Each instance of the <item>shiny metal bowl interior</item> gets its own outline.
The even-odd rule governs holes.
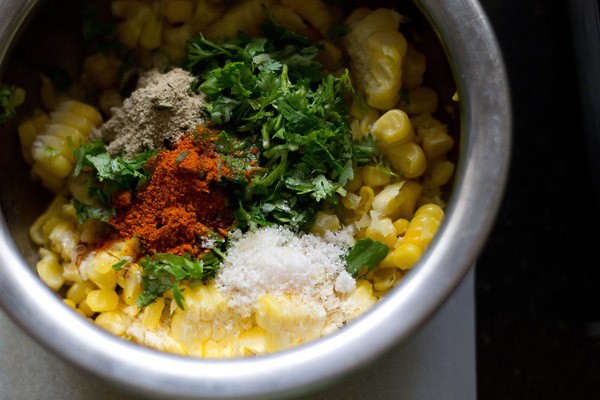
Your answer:
[[[30,244],[27,229],[50,198],[30,180],[28,169],[21,157],[18,136],[1,130],[0,166],[0,306],[23,330],[47,348],[72,364],[133,392],[150,397],[187,399],[268,398],[298,394],[324,385],[374,359],[394,344],[410,335],[444,302],[474,263],[492,227],[503,193],[509,165],[512,122],[507,77],[500,50],[491,27],[477,0],[420,0],[415,3],[433,27],[449,61],[461,100],[461,136],[458,164],[453,191],[449,199],[446,218],[433,242],[411,274],[371,311],[335,334],[292,350],[255,358],[228,360],[199,360],[166,354],[125,342],[104,332],[69,309],[38,279],[33,268],[37,255],[36,249]],[[8,62],[11,48],[35,8],[37,0],[0,0],[0,66]]]

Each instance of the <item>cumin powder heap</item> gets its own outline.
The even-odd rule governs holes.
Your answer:
[[[129,192],[122,192],[116,195],[113,201],[117,214],[108,222],[124,237],[138,237],[147,252],[170,253],[180,255],[188,253],[196,257],[200,256],[210,245],[208,238],[214,232],[224,237],[233,224],[235,215],[228,205],[228,196],[217,183],[222,175],[226,174],[218,153],[214,152],[211,135],[183,135],[174,149],[161,151],[150,162],[153,172],[148,182],[140,189],[135,197]],[[206,127],[197,128],[206,132]]]

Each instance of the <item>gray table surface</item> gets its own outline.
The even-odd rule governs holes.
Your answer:
[[[408,339],[400,343],[384,356],[331,386],[301,398],[305,400],[331,400],[342,399],[389,400],[394,399],[413,400],[472,400],[476,399],[474,271],[472,270],[446,303],[440,308],[436,314]],[[0,400],[42,400],[51,399],[74,400],[138,400],[139,398],[113,387],[74,368],[47,351],[19,329],[6,315],[0,312]]]

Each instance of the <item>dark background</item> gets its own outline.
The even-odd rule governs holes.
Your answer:
[[[582,95],[588,86],[578,84],[578,67],[575,56],[580,45],[591,58],[599,51],[575,35],[569,20],[571,1],[493,0],[480,0],[492,24],[504,55],[510,82],[513,107],[513,151],[508,184],[499,215],[476,269],[477,366],[479,399],[600,399],[600,265],[598,261],[600,214],[589,154],[590,137],[585,129]]]

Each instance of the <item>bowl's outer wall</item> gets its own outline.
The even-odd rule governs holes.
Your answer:
[[[27,228],[41,209],[45,194],[30,181],[27,167],[20,156],[17,136],[7,134],[11,125],[3,132],[0,158],[0,306],[21,328],[54,353],[87,371],[137,393],[163,399],[267,398],[294,395],[326,384],[376,357],[398,341],[407,337],[429,317],[452,292],[475,261],[494,222],[504,190],[510,155],[512,120],[506,72],[500,51],[491,27],[479,3],[474,0],[423,0],[415,2],[432,23],[448,55],[461,99],[461,132],[460,155],[454,190],[449,201],[446,218],[430,247],[414,270],[396,289],[371,311],[341,331],[330,336],[299,348],[263,357],[239,360],[197,360],[162,353],[126,342],[109,335],[69,310],[38,278],[30,266],[36,256],[27,236]],[[37,1],[31,0],[0,0],[0,65],[4,65],[9,48]]]

